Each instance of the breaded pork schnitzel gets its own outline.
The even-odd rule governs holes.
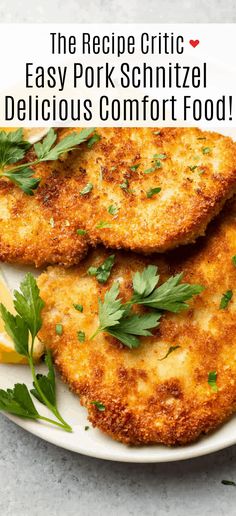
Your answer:
[[[100,242],[109,247],[130,249],[142,253],[162,252],[183,244],[193,242],[199,235],[203,235],[208,223],[220,210],[223,204],[236,190],[236,146],[230,138],[214,133],[201,131],[195,128],[166,128],[162,129],[138,128],[100,128],[96,131],[101,138],[89,151],[81,153],[79,160],[80,166],[84,172],[81,177],[83,187],[87,184],[93,185],[91,192],[83,198],[83,223],[88,232],[90,240],[96,244]]]
[[[94,245],[100,242],[113,248],[124,248],[146,253],[161,252],[192,241],[203,234],[209,221],[219,212],[226,199],[232,195],[236,187],[236,147],[230,138],[192,128],[168,128],[155,130],[148,128],[98,128],[96,137],[58,161],[41,163],[35,167],[35,174],[41,182],[33,197],[29,197],[6,179],[0,180],[0,259],[4,261],[34,263],[38,266],[47,263],[58,263],[68,265],[78,263],[86,250],[88,240]],[[58,132],[60,138],[76,129],[63,129]],[[87,235],[77,234],[77,229],[87,230]],[[32,153],[27,159],[33,159]]]
[[[78,218],[71,207],[70,200],[73,196],[71,189],[74,183],[70,173],[62,168],[61,174],[59,170],[60,163],[45,163],[36,172],[42,179],[41,185],[32,197],[28,196],[16,186],[4,179],[0,180],[0,261],[27,264],[34,264],[38,267],[50,263],[69,265],[77,263],[86,254],[88,246],[88,239],[86,234],[78,234]]]
[[[88,268],[100,265],[108,255],[108,251],[98,250],[75,268],[67,270],[60,267],[50,267],[39,279],[41,294],[46,304],[43,313],[43,326],[40,337],[47,346],[52,349],[54,360],[64,380],[80,398],[81,403],[87,407],[90,421],[97,427],[117,440],[130,444],[140,444],[163,443],[169,445],[184,444],[215,428],[228,418],[236,409],[236,296],[236,259],[232,259],[236,254],[236,200],[229,202],[224,212],[208,227],[207,236],[194,246],[185,248],[184,256],[175,251],[164,257],[148,259],[135,255],[117,252],[114,265],[107,283],[101,285],[95,276],[87,275]],[[164,313],[152,337],[141,337],[141,345],[135,349],[129,349],[107,333],[101,332],[92,340],[88,340],[98,326],[98,298],[104,299],[105,294],[118,279],[123,300],[129,299],[132,291],[132,277],[134,272],[143,270],[148,263],[158,265],[161,276],[161,283],[171,276],[183,270],[183,281],[204,286],[205,291],[191,299],[189,309],[178,314]],[[59,335],[55,328],[58,324],[62,325]]]

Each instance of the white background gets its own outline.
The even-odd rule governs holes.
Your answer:
[[[236,125],[236,68],[234,56],[236,45],[236,33],[234,24],[190,24],[168,25],[162,24],[150,25],[110,25],[71,25],[15,25],[11,24],[2,26],[0,33],[0,49],[5,47],[5,51],[0,54],[1,73],[0,78],[0,125],[19,126],[43,126],[62,125],[59,120],[45,122],[41,119],[20,121],[15,118],[5,123],[4,95],[12,95],[16,100],[21,98],[28,99],[29,95],[52,99],[53,95],[62,98],[81,98],[90,98],[93,103],[93,120],[86,122],[83,118],[80,123],[66,120],[63,125],[100,126],[142,125],[151,126],[165,125],[210,126],[220,127]],[[207,61],[207,88],[198,88],[180,89],[176,88],[140,89],[129,88],[123,90],[119,85],[119,73],[117,73],[118,88],[86,88],[82,79],[79,88],[73,89],[72,71],[74,62],[81,62],[85,66],[100,66],[107,62],[118,70],[122,62],[127,62],[131,65],[140,65],[144,62],[152,66],[160,66],[178,62],[182,65],[193,66],[201,66]],[[93,35],[111,34],[113,32],[117,35],[134,35],[136,42],[136,52],[133,56],[126,54],[119,58],[111,54],[103,55],[82,56],[79,52],[73,56],[51,55],[51,43],[50,32],[59,32],[65,35],[77,35],[80,42],[80,32],[89,32]],[[106,94],[111,100],[118,97],[121,101],[126,98],[137,98],[142,99],[145,94],[157,99],[168,98],[173,95],[178,99],[176,112],[178,117],[178,121],[171,121],[170,112],[164,120],[161,115],[157,122],[149,120],[125,121],[121,118],[114,122],[111,118],[107,121],[102,122],[99,118],[99,96]],[[187,95],[203,100],[210,99],[216,100],[224,95],[235,95],[233,102],[232,120],[218,121],[216,118],[210,121],[203,119],[199,122],[194,119],[190,109],[187,121],[183,123],[182,96]],[[184,53],[180,55],[141,54],[139,46],[141,32],[148,32],[152,35],[168,32],[177,35],[181,34],[184,38]],[[42,89],[35,86],[36,73],[31,82],[34,87],[26,90],[25,77],[25,62],[33,63],[32,71],[38,66],[68,66],[68,79],[62,92],[58,91],[58,87],[51,89],[46,87]],[[192,39],[199,39],[200,43],[195,49],[188,42]],[[10,42],[5,45],[6,40]]]

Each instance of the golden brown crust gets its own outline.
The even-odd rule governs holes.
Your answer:
[[[54,359],[64,379],[73,391],[79,394],[81,403],[88,408],[90,422],[114,438],[128,444],[148,444],[160,442],[169,445],[183,444],[195,440],[203,433],[209,432],[228,418],[236,410],[236,291],[226,310],[219,310],[221,295],[229,289],[234,290],[236,282],[236,268],[232,262],[232,256],[236,255],[236,200],[228,204],[224,212],[208,229],[207,238],[201,239],[196,246],[172,252],[165,257],[149,259],[130,254],[116,252],[116,263],[109,281],[103,286],[87,274],[88,266],[102,262],[109,251],[100,250],[95,252],[77,267],[69,270],[53,266],[39,278],[41,294],[46,303],[43,315],[41,338],[53,351]],[[124,299],[130,296],[132,272],[143,269],[147,263],[156,263],[161,273],[161,281],[180,271],[184,271],[184,281],[205,285],[205,291],[191,301],[189,310],[177,315],[165,314],[153,337],[143,338],[140,348],[130,350],[111,337],[101,333],[92,342],[88,339],[97,327],[98,296],[102,298],[115,279],[119,278]],[[209,371],[217,371],[218,392],[214,393],[208,384]],[[63,336],[55,335],[55,323],[63,323]],[[91,401],[100,401],[106,406],[105,412],[100,412]],[[86,338],[84,344],[78,341],[77,332],[81,330],[85,332]],[[181,346],[161,362],[170,346]],[[75,310],[72,303],[81,303],[84,308],[82,313]]]
[[[61,163],[51,164],[44,164],[36,169],[36,176],[42,178],[41,184],[35,194],[31,197],[22,192],[19,188],[6,180],[0,180],[0,260],[8,262],[16,262],[24,264],[34,264],[38,267],[51,263],[62,264],[68,266],[79,262],[82,257],[86,254],[88,246],[88,235],[78,235],[76,230],[80,228],[73,209],[70,209],[70,202],[74,195],[72,191],[74,180]],[[58,171],[58,164],[63,167]]]
[[[34,263],[38,266],[47,263],[58,263],[68,265],[78,263],[85,252],[89,241],[94,245],[100,242],[109,247],[130,249],[144,253],[161,252],[191,242],[204,233],[209,222],[220,210],[225,201],[234,193],[236,186],[236,147],[231,139],[215,133],[205,132],[192,128],[167,128],[163,129],[139,128],[98,128],[101,140],[88,149],[87,144],[82,145],[74,152],[56,162],[37,165],[35,175],[43,179],[34,197],[30,198],[5,180],[0,180],[0,259],[7,261],[18,261],[22,263]],[[88,182],[93,184],[93,190],[84,196],[79,194]],[[161,187],[161,192],[148,199],[147,192],[153,187]],[[88,230],[88,237],[81,237],[76,234],[77,227]],[[114,215],[107,211],[111,205],[118,209]],[[75,129],[60,130],[61,137]],[[152,157],[165,154],[166,159]],[[53,218],[54,228],[49,224]],[[151,169],[151,173],[144,172]]]

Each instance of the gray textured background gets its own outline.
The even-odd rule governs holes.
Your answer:
[[[25,432],[1,416],[0,421],[0,516],[56,516],[127,515],[168,515],[183,516],[190,514],[194,516],[230,516],[236,514],[236,488],[222,485],[221,479],[236,479],[236,447],[218,453],[207,457],[179,463],[148,465],[113,463],[83,457],[52,446]],[[35,3],[30,0],[0,0],[0,22],[172,22],[236,22],[236,3],[232,0],[177,0],[53,0],[39,0]]]
[[[29,0],[0,0],[0,20],[6,22],[64,22],[68,23],[111,22],[121,23],[130,22],[155,22],[176,23],[187,22],[191,23],[226,22],[236,22],[236,3],[232,0],[39,0],[35,1]]]

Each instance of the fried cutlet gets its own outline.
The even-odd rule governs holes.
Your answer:
[[[236,147],[230,138],[215,133],[205,132],[192,128],[166,128],[162,129],[140,128],[99,128],[93,145],[88,142],[58,161],[38,164],[35,168],[35,176],[41,178],[41,184],[32,199],[6,180],[0,180],[0,259],[4,261],[34,263],[38,266],[48,263],[71,265],[79,262],[86,250],[89,242],[93,245],[102,243],[109,247],[130,249],[144,253],[161,252],[191,242],[204,233],[209,222],[220,210],[225,201],[234,193],[236,186]],[[60,139],[75,129],[64,129],[59,131]],[[87,235],[77,235],[77,229],[87,231]]]
[[[71,207],[70,201],[73,197],[73,184],[76,178],[62,167],[61,174],[58,169],[58,163],[44,163],[36,172],[42,178],[41,185],[32,197],[28,196],[16,186],[4,179],[0,180],[0,261],[27,264],[33,264],[39,267],[51,263],[62,264],[68,266],[79,262],[86,253],[88,248],[88,239],[86,234],[78,234],[78,218]]]
[[[109,280],[103,285],[87,273],[89,266],[97,267],[109,255],[108,251],[97,250],[78,266],[68,270],[61,267],[50,267],[39,279],[41,295],[46,304],[43,313],[43,326],[40,337],[53,353],[54,360],[64,380],[74,392],[79,395],[81,403],[88,409],[89,419],[93,425],[123,443],[138,445],[156,443],[171,445],[184,444],[195,440],[202,434],[214,429],[227,419],[236,410],[236,290],[236,267],[232,257],[236,255],[236,200],[230,202],[223,212],[209,227],[205,238],[200,239],[196,245],[185,248],[184,252],[175,251],[158,258],[143,258],[134,254],[117,252],[114,266]],[[141,337],[141,346],[136,349],[129,349],[107,333],[99,333],[93,340],[88,340],[98,326],[98,298],[103,299],[115,280],[119,281],[123,300],[129,299],[132,291],[132,277],[135,271],[142,271],[149,263],[158,265],[161,278],[160,283],[180,271],[184,272],[183,281],[204,286],[205,290],[191,300],[189,310],[176,314],[165,312],[161,319],[160,326],[155,329],[152,337]],[[221,306],[222,295],[232,290],[233,298]],[[209,373],[214,373],[218,391],[209,384]],[[55,324],[63,324],[62,335],[56,335]],[[85,332],[85,342],[79,341],[77,332]],[[76,302],[83,306],[82,313],[74,308]],[[165,358],[169,348],[179,346]],[[105,407],[104,411],[99,410],[100,403]]]

